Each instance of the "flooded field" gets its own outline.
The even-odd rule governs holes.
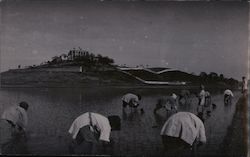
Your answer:
[[[7,106],[14,105],[21,101],[27,101],[30,105],[28,112],[29,119],[28,134],[28,138],[27,143],[20,145],[26,148],[26,151],[21,151],[17,153],[44,155],[60,155],[69,154],[68,149],[68,144],[70,140],[68,130],[74,119],[82,113],[90,111],[99,113],[107,116],[113,114],[119,115],[122,119],[122,130],[119,132],[112,132],[111,135],[115,141],[115,145],[113,155],[162,155],[163,149],[160,134],[161,127],[167,118],[165,110],[159,110],[159,113],[156,117],[153,112],[157,98],[165,95],[169,95],[173,92],[178,93],[178,90],[167,88],[140,88],[136,89],[124,88],[112,88],[104,87],[102,88],[83,88],[79,89],[39,88],[14,89],[14,88],[0,90],[0,115]],[[207,144],[203,146],[199,149],[199,154],[216,155],[220,153],[220,146],[227,131],[227,127],[230,125],[235,108],[235,104],[240,96],[240,92],[234,92],[235,96],[230,106],[225,106],[223,102],[223,91],[211,91],[212,99],[212,103],[216,104],[217,108],[210,115],[205,117],[205,125],[207,140]],[[134,92],[142,95],[141,106],[145,112],[144,114],[136,113],[131,114],[128,112],[124,113],[122,110],[121,97],[128,92]],[[179,111],[189,111],[196,114],[196,110],[198,99],[193,96],[190,105],[179,105]]]

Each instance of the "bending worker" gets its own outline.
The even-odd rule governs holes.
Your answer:
[[[203,122],[195,115],[193,113],[187,112],[178,112],[170,117],[165,123],[162,128],[160,135],[162,136],[162,139],[166,153],[170,155],[176,156],[181,155],[181,153],[187,151],[191,149],[193,150],[193,155],[195,155],[196,151],[196,145],[200,145],[207,142],[206,141],[205,130]],[[188,155],[186,154],[182,154],[183,155]]]
[[[122,98],[123,108],[126,108],[128,106],[131,108],[137,108],[139,105],[139,101],[141,100],[141,96],[138,94],[126,93],[128,94],[125,94]]]
[[[230,104],[231,104],[232,99],[234,96],[231,90],[228,89],[224,91],[224,103],[225,105]]]
[[[120,125],[121,125],[119,116],[108,116],[108,118],[100,114],[91,112],[88,112],[81,115],[75,119],[71,126],[69,130],[69,132],[72,136],[72,142],[70,146],[70,149],[71,153],[90,154],[95,154],[98,152],[92,152],[99,146],[97,145],[101,145],[102,149],[101,154],[109,154],[108,150],[112,149],[112,146],[113,142],[110,138],[110,135],[111,131],[116,130],[120,130]]]
[[[191,94],[189,90],[183,89],[185,90],[181,90],[179,97],[179,99],[180,103],[185,104],[190,104],[190,100]]]
[[[155,106],[154,113],[156,113],[159,109],[163,108],[166,109],[167,113],[173,111],[174,111],[175,114],[177,111],[177,97],[174,93],[170,96],[162,97],[157,100],[157,104]]]
[[[18,154],[20,153],[16,147],[20,146],[20,141],[16,140],[21,138],[19,137],[25,137],[25,131],[27,126],[28,120],[27,111],[29,106],[28,103],[23,101],[24,102],[20,102],[18,106],[13,106],[5,110],[2,115],[0,121],[0,154],[6,155],[7,154]]]

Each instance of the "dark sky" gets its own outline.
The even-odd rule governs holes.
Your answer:
[[[236,2],[151,2],[136,1],[134,2],[122,1],[107,1],[45,0],[36,1],[18,0],[1,0],[1,15],[1,72],[12,68],[16,68],[20,63],[22,66],[27,65],[39,64],[44,61],[50,60],[53,56],[68,53],[69,49],[80,47],[89,51],[95,54],[100,54],[114,58],[116,64],[125,64],[131,66],[143,64],[143,65],[168,67],[198,74],[202,71],[222,73],[227,77],[232,77],[239,79],[246,74],[248,46],[248,3]]]

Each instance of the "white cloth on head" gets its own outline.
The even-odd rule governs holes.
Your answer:
[[[137,95],[130,93],[128,93],[122,97],[122,101],[126,102],[127,103],[131,102],[135,105],[137,105],[139,103],[139,99]]]
[[[233,97],[234,96],[231,90],[228,89],[224,91],[224,95],[229,95]]]
[[[165,135],[179,138],[183,140],[187,143],[191,145],[192,145],[195,140],[199,141],[203,143],[207,143],[206,142],[205,128],[203,122],[195,115],[189,112],[178,112],[170,117],[165,123],[162,128],[160,135]]]
[[[174,93],[172,93],[172,99],[173,97],[176,101],[177,98],[177,95]]]
[[[14,125],[18,125],[20,127],[25,130],[27,126],[28,122],[28,119],[26,110],[19,106],[13,106],[9,108],[4,111],[1,118],[7,120],[11,121]]]
[[[99,141],[100,140],[109,142],[110,140],[111,127],[108,118],[100,114],[91,112],[92,125],[95,126],[100,133]],[[88,112],[81,115],[74,120],[68,132],[71,134],[73,139],[75,139],[80,129],[85,126],[90,125],[90,121],[89,114]],[[95,130],[90,130],[93,131]]]

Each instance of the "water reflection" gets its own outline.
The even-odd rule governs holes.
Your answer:
[[[129,109],[125,108],[122,108],[122,118],[125,122],[126,120],[129,121],[134,121],[139,120],[142,115],[144,115],[144,113],[145,113],[143,109],[127,108]]]
[[[28,140],[26,136],[16,135],[12,137],[12,139],[7,142],[3,145],[1,149],[2,153],[3,154],[7,155],[24,154],[29,154],[28,148],[27,145],[27,140]]]
[[[153,128],[159,127],[163,126],[163,125],[168,118],[169,117],[165,117],[157,113],[154,113],[154,117],[156,124],[157,125],[153,125]]]

